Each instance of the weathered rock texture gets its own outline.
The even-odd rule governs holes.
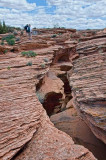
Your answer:
[[[53,47],[49,47],[45,49],[35,50],[38,55],[36,58],[28,58],[22,57],[20,53],[10,53],[10,52],[5,55],[0,55],[0,159],[3,160],[15,159],[16,160],[30,160],[28,159],[35,160],[60,160],[64,159],[71,160],[83,160],[81,159],[88,160],[95,160],[94,156],[88,150],[81,146],[75,145],[71,138],[66,134],[56,129],[50,121],[45,111],[40,103],[37,98],[35,92],[35,86],[45,75],[48,72],[50,63],[51,63],[53,58],[53,54],[55,51],[55,47],[58,52],[58,45]],[[49,62],[44,63],[44,58],[48,58]],[[27,66],[28,62],[32,62],[32,66]],[[40,64],[45,64],[44,67]],[[18,152],[21,150],[22,148],[22,152]],[[30,46],[27,47],[30,48]]]
[[[70,105],[68,104],[70,108],[64,111],[51,116],[50,119],[53,123],[54,123],[55,127],[71,136],[75,143],[78,144],[82,145],[90,150],[98,160],[105,160],[106,154],[105,148],[105,144],[98,139],[96,137],[92,132],[90,129],[82,119],[77,115],[77,111],[73,107],[71,102]]]
[[[70,87],[71,86],[72,87],[72,91],[74,99],[74,105],[80,115],[88,125],[96,136],[100,139],[105,143],[106,143],[106,62],[106,38],[100,38],[102,39],[90,40],[85,42],[79,43],[77,47],[77,51],[80,55],[80,58],[73,63],[73,68],[69,74]]]
[[[43,106],[46,110],[48,115],[49,115],[53,114],[54,110],[57,110],[57,113],[59,110],[59,106],[61,106],[61,104],[59,100],[59,99],[63,99],[64,101],[64,89],[63,87],[64,83],[56,76],[54,72],[50,72],[50,70],[44,78],[43,77],[42,85],[41,85],[39,90],[37,91],[37,95],[39,100],[43,105]],[[57,106],[57,109],[56,108]]]

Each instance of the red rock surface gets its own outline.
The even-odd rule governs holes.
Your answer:
[[[51,116],[50,119],[53,123],[54,123],[55,127],[71,136],[75,143],[78,144],[83,145],[83,146],[88,148],[94,155],[98,160],[105,160],[106,154],[105,148],[105,144],[95,137],[91,130],[90,129],[82,119],[77,115],[77,111],[73,107],[71,102],[69,106],[72,107],[64,111]]]
[[[53,124],[50,121],[44,109],[40,102],[39,102],[35,93],[36,91],[35,87],[45,76],[50,68],[50,73],[56,69],[56,75],[65,74],[68,70],[72,68],[72,61],[80,56],[80,58],[74,62],[73,66],[73,70],[70,72],[69,77],[70,84],[72,88],[74,100],[73,102],[81,116],[87,123],[96,136],[105,142],[106,139],[105,134],[105,84],[105,43],[106,38],[93,39],[85,42],[81,42],[77,44],[77,40],[82,36],[74,30],[55,29],[50,31],[46,30],[39,30],[40,34],[32,37],[32,41],[28,41],[26,35],[22,35],[20,42],[17,42],[6,54],[0,55],[0,160],[8,160],[12,158],[16,160],[30,160],[28,159],[37,160],[60,160],[64,159],[71,160],[93,160],[95,159],[91,152],[90,152],[85,148],[74,143],[71,137],[55,128]],[[34,50],[38,55],[34,58],[30,58],[22,57],[21,52],[25,50]],[[52,80],[47,78],[47,82],[52,84],[56,87],[59,82],[59,93],[63,84],[58,78],[58,83]],[[45,93],[45,95],[52,90],[56,92],[57,88],[49,88]],[[9,47],[5,45],[0,47],[0,49],[4,48]],[[31,61],[32,66],[26,65]],[[53,34],[57,34],[55,38],[52,38]],[[43,60],[46,58],[48,61]],[[18,53],[12,53],[16,51]]]
[[[71,160],[76,160],[81,159],[88,160],[95,160],[94,156],[85,148],[83,146],[75,145],[71,138],[66,134],[56,129],[50,121],[43,107],[38,100],[35,93],[35,86],[39,81],[39,80],[43,78],[48,71],[54,55],[55,51],[58,53],[60,46],[54,46],[50,47],[46,46],[49,48],[37,49],[33,50],[38,54],[35,58],[30,58],[22,57],[20,53],[6,53],[6,55],[0,55],[0,160],[8,160],[12,158],[16,160],[27,160],[31,159],[36,160],[60,160],[64,159]],[[28,61],[32,63],[32,66],[27,66]],[[44,58],[48,58],[49,62],[44,62]],[[45,64],[45,68],[41,67],[41,64]],[[30,42],[28,47],[30,49]],[[19,151],[22,149],[21,153]]]
[[[81,55],[80,54],[80,58],[73,63],[73,68],[69,74],[70,87],[71,86],[72,87],[72,91],[74,99],[74,105],[75,107],[78,111],[80,115],[88,125],[96,136],[100,139],[105,143],[106,143],[106,93],[105,95],[106,87],[106,67],[105,63],[106,59],[106,52],[104,52],[105,47],[106,43],[106,39],[102,38],[104,39],[92,40],[81,43],[79,44],[77,49]],[[91,48],[93,48],[92,51],[92,55],[91,52]],[[84,49],[86,48],[90,49],[88,50]],[[96,48],[100,48],[97,51]],[[86,53],[86,56],[82,56],[85,55]]]

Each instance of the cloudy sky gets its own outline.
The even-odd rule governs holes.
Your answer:
[[[72,28],[81,29],[97,29],[106,28],[106,0],[0,0],[0,21],[5,21],[7,25],[18,26],[22,27],[26,25],[25,24],[29,23],[33,26],[31,27],[44,28],[50,28],[55,26],[58,27]]]

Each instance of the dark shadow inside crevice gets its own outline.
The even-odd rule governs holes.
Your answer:
[[[69,57],[65,55],[63,55],[58,59],[58,63],[67,62],[69,62]]]
[[[67,74],[65,73],[66,74],[62,74],[58,75],[58,79],[59,78],[63,81],[64,85],[63,88],[64,86],[64,92],[67,97],[69,97],[69,100],[72,99],[72,95],[71,92],[72,94],[71,88],[69,84],[69,82],[67,78]]]
[[[57,113],[64,112],[62,111],[67,110],[66,106],[69,101],[73,98],[72,96],[72,92],[67,76],[67,72],[66,72],[62,74],[58,74],[58,78],[59,78],[63,81],[64,85],[64,93],[65,97],[63,101],[62,96],[63,98],[63,94],[59,93],[51,92],[46,94],[42,102],[41,102],[48,115],[49,116],[53,115],[53,116],[57,114]],[[55,127],[64,132],[65,132],[73,138],[74,143],[80,145],[81,145],[85,147],[94,154],[95,157],[99,160],[105,160],[106,155],[105,152],[105,144],[99,140],[98,140],[95,135],[93,135],[92,131],[88,131],[91,133],[89,133],[85,132],[83,124],[81,129],[80,127],[80,131],[81,130],[83,137],[82,135],[82,139],[78,137],[76,137],[76,132],[72,137],[71,133],[69,125],[72,125],[72,121],[66,123],[63,121],[62,123],[61,121],[61,125],[60,129],[59,126],[55,126]],[[40,80],[36,87],[37,91],[39,91],[41,86],[43,85],[43,80]],[[87,136],[88,133],[89,138],[91,138],[88,143],[86,140],[85,142],[83,138]],[[60,57],[59,63],[64,60],[64,57],[62,57],[61,59]],[[95,138],[94,137],[95,142],[93,144],[92,141],[92,136],[94,136]],[[62,108],[63,103],[64,103],[64,107]],[[78,122],[78,127],[79,125],[79,120]],[[75,126],[75,122],[73,125]],[[101,153],[102,151],[103,153],[103,154]],[[66,60],[67,62],[67,57]],[[88,125],[87,127],[89,128]],[[61,102],[62,99],[62,103]],[[65,130],[66,128],[66,132]],[[86,135],[84,134],[86,133]],[[100,154],[99,152],[100,150]]]
[[[48,93],[45,98],[43,103],[42,104],[46,111],[49,116],[51,116],[53,112],[56,107],[56,106],[60,106],[61,108],[60,99],[62,98],[62,94],[60,93],[50,92],[52,93]]]

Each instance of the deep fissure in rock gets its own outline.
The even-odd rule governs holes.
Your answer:
[[[58,77],[63,81],[64,85],[63,88],[64,86],[64,92],[67,96],[68,94],[71,100],[72,97],[71,92],[71,88],[69,84],[69,82],[67,78],[67,73],[63,74],[58,75]]]
[[[69,83],[67,78],[67,74],[66,73],[62,75],[58,75],[58,78],[60,78],[64,84],[63,86],[64,90],[64,93],[62,95],[62,93],[57,93],[53,91],[48,93],[45,96],[44,93],[40,91],[40,87],[41,89],[42,85],[45,85],[43,80],[42,78],[36,86],[36,92],[37,90],[36,94],[40,102],[43,106],[49,116],[51,116],[52,115],[63,111],[66,110],[66,106],[68,102],[72,99],[71,90],[71,86],[70,88]],[[64,97],[63,99],[63,95],[64,94]]]
[[[77,129],[81,130],[82,134],[81,139],[80,137],[76,137],[76,133],[74,136],[72,132],[71,134],[70,126],[75,125],[72,121],[75,119],[78,119],[78,115],[76,114],[74,114],[69,117],[69,118],[64,116],[59,123],[58,120],[56,124],[54,122],[55,127],[71,136],[75,144],[77,144],[82,145],[90,150],[98,160],[105,160],[106,155],[105,148],[105,144],[96,138],[90,130],[89,128],[83,121],[82,125],[81,127],[79,122],[79,128]],[[62,96],[64,95],[53,92],[48,93],[44,98],[40,92],[41,96],[40,98],[38,95],[38,98],[42,104],[45,109],[47,113],[50,117],[53,115],[59,115],[57,114],[66,111],[64,110],[68,111],[68,109],[66,107],[67,103],[72,99],[72,93],[67,76],[67,72],[63,74],[59,74],[58,77],[59,78],[64,82],[64,91],[65,97],[63,100]],[[39,92],[40,88],[43,84],[44,83],[42,78],[42,80],[40,80],[36,87],[37,92]],[[85,141],[85,140],[87,136],[88,136],[89,136],[88,141]],[[88,132],[89,130],[88,135],[87,134],[87,130]],[[72,119],[71,123],[70,120],[70,119]],[[83,124],[84,123],[84,126]]]
[[[47,112],[47,113],[49,116],[52,115],[52,114],[54,110],[55,108],[56,110],[56,106],[58,111],[57,112],[58,114],[59,110],[61,110],[60,98],[61,99],[62,98],[62,94],[53,92],[50,93],[48,93],[45,98],[43,104],[42,104],[45,109]]]
[[[65,132],[73,138],[73,140],[75,143],[76,144],[82,145],[90,150],[98,160],[105,160],[106,155],[105,150],[105,144],[96,138],[95,136],[89,128],[84,122],[79,123],[77,112],[71,114],[69,117],[65,115],[64,112],[68,111],[70,109],[72,109],[72,113],[73,112],[73,108],[75,112],[76,110],[73,106],[70,106],[70,108],[66,108],[67,105],[73,97],[72,98],[72,93],[67,76],[67,71],[61,70],[60,68],[60,71],[64,71],[61,75],[61,73],[56,76],[61,79],[64,84],[63,86],[64,90],[64,99],[62,93],[50,92],[44,96],[43,93],[39,93],[39,91],[44,82],[43,79],[39,81],[39,82],[36,87],[37,92],[39,101],[41,102],[47,113],[50,117],[57,115],[55,116],[57,116],[63,112],[62,115],[64,115],[64,116],[59,118],[61,119],[55,123],[52,121],[54,123],[55,127],[64,132]],[[69,57],[61,56],[57,59],[54,61],[58,64],[60,64],[63,62],[67,62]],[[75,126],[76,120],[77,122],[79,127],[75,129],[77,130],[76,131],[80,133],[79,130],[81,130],[81,137],[76,137],[79,135],[73,132],[75,132],[73,128],[73,131],[70,130],[70,126]],[[86,139],[87,135],[88,137],[86,141]],[[53,67],[53,66],[54,65],[50,66]]]

